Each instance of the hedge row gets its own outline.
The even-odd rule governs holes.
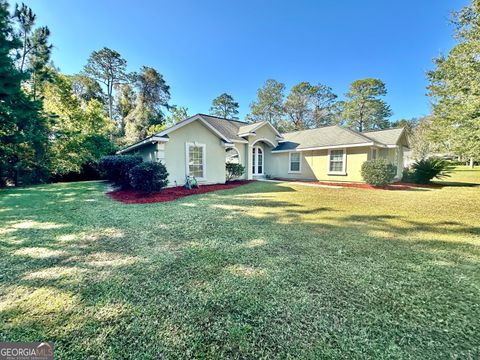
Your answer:
[[[149,161],[143,162],[142,157],[130,155],[114,155],[101,157],[100,164],[106,179],[123,189],[127,189],[132,188],[141,191],[150,192],[159,191],[168,184],[168,173],[166,168],[162,163]]]

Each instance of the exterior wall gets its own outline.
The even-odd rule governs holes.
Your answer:
[[[247,173],[248,155],[247,151],[248,147],[248,144],[240,143],[234,143],[235,145],[235,150],[236,148],[239,153],[240,159],[240,164],[244,166],[245,170],[244,174],[238,179],[247,179]]]
[[[402,175],[403,167],[403,148],[402,146],[398,146],[395,148],[382,149],[382,158],[386,159],[397,167],[397,174],[395,178],[396,179],[401,179]]]
[[[361,167],[363,163],[369,159],[370,147],[360,147],[356,148],[346,148],[346,175],[329,175],[328,172],[328,150],[323,150],[307,151],[301,152],[301,173],[289,173],[289,153],[283,153],[271,154],[272,160],[271,162],[272,168],[271,176],[280,178],[293,179],[312,180],[346,182],[363,182],[361,175]]]
[[[144,146],[140,148],[135,149],[130,152],[127,153],[130,155],[137,155],[142,157],[144,162],[145,161],[154,161],[155,152],[157,145],[158,144],[150,144]]]
[[[165,146],[165,164],[170,175],[169,176],[170,185],[175,185],[175,180],[179,186],[185,183],[186,169],[186,143],[206,144],[205,154],[206,158],[206,179],[202,183],[225,183],[225,155],[226,150],[221,140],[199,121],[195,121],[187,125],[182,127],[169,134],[169,140]]]
[[[226,149],[220,139],[202,124],[197,121],[195,121],[190,124],[176,130],[170,134],[169,141],[165,143],[151,144],[132,150],[129,154],[141,155],[144,161],[162,161],[165,165],[169,174],[169,186],[182,185],[185,183],[186,170],[186,143],[197,143],[206,145],[205,153],[206,157],[206,180],[198,182],[203,183],[225,183],[225,169]],[[237,144],[240,155],[241,161],[245,161],[245,148],[244,144]]]

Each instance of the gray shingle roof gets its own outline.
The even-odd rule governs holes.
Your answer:
[[[248,133],[255,130],[262,122],[258,123],[247,124],[245,125],[240,127],[238,132],[239,134],[243,134]]]
[[[235,120],[226,119],[208,115],[202,114],[198,115],[207,122],[213,127],[227,138],[233,141],[244,141],[246,140],[238,136],[239,130],[241,128],[248,125],[247,123]]]
[[[338,146],[350,144],[357,144],[372,143],[371,139],[367,138],[361,134],[337,125],[331,126],[282,134],[286,142],[281,142],[273,151],[292,150],[294,149],[299,150],[319,147]]]
[[[387,145],[396,145],[402,135],[404,128],[396,128],[394,129],[389,129],[362,133],[363,135],[368,137],[372,139],[377,142]]]

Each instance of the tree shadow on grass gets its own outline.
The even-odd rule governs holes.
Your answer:
[[[62,192],[46,194],[46,208],[39,212],[43,205],[21,206],[20,216],[3,218],[2,225],[12,229],[0,243],[4,255],[0,261],[3,272],[1,280],[0,315],[3,340],[54,340],[59,358],[115,358],[119,353],[125,358],[253,358],[257,357],[338,358],[349,356],[354,358],[409,357],[434,358],[455,355],[474,358],[480,316],[478,306],[478,248],[469,241],[478,234],[478,226],[440,219],[431,223],[390,214],[367,215],[346,213],[329,206],[306,206],[292,198],[277,198],[274,185],[254,186],[244,195],[240,189],[150,206],[128,206],[101,199],[92,208],[81,202],[85,195],[78,194],[79,204],[75,214],[66,214],[51,198],[62,199]],[[35,223],[31,227],[17,227],[27,218]],[[184,207],[183,203],[196,203],[196,207]]]

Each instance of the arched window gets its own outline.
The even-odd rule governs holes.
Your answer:
[[[239,151],[235,148],[231,147],[226,149],[226,163],[229,163],[240,164],[240,156]]]
[[[254,146],[252,149],[252,171],[253,175],[263,175],[264,159],[263,153],[263,149],[259,146]]]

